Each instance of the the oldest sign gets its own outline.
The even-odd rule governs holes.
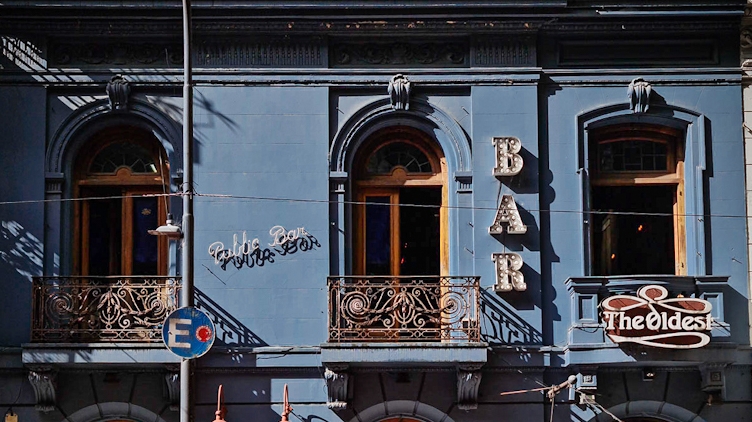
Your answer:
[[[640,288],[637,292],[637,296],[618,295],[607,298],[601,302],[602,315],[608,337],[617,344],[630,342],[653,347],[680,349],[699,348],[709,343],[711,326],[713,319],[710,313],[712,306],[709,302],[701,299],[680,297],[668,299],[668,292],[664,287],[657,285],[648,285]]]

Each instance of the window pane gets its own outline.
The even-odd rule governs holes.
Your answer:
[[[598,162],[599,170],[603,172],[638,171],[663,171],[667,170],[667,146],[663,143],[644,140],[632,140],[628,141],[602,143],[598,145]]]
[[[109,145],[100,152],[92,163],[89,169],[89,173],[114,173],[121,167],[129,168],[134,173],[157,173],[157,167],[150,153],[144,147],[130,143],[122,142],[118,142]]]
[[[391,236],[390,197],[386,196],[366,196],[365,215],[365,271],[366,275],[391,275],[391,264],[390,260],[391,252]]]
[[[441,202],[441,188],[402,188],[400,194],[400,275],[440,275],[440,257],[439,250],[440,241],[439,206]],[[409,206],[414,204],[427,206]]]
[[[404,167],[408,173],[431,173],[432,170],[430,162],[424,153],[414,146],[404,143],[399,142],[389,144],[381,148],[369,157],[366,168],[367,174],[390,174],[395,167]]]
[[[133,231],[132,235],[133,243],[133,248],[132,252],[133,260],[133,275],[154,275],[158,274],[158,237],[148,234],[148,230],[152,230],[159,226],[157,198],[137,198],[133,197]]]
[[[89,236],[88,243],[89,253],[88,260],[88,275],[101,276],[120,274],[121,266],[121,199],[97,199],[88,201],[89,213],[88,226]]]
[[[623,187],[609,186],[593,188],[593,210],[599,212],[593,216],[594,274],[599,275],[671,274],[675,273],[673,205],[676,186]]]

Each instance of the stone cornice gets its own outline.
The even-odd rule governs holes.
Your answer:
[[[710,32],[738,32],[740,19],[674,20],[623,19],[604,21],[599,19],[571,20],[565,17],[553,17],[485,19],[421,19],[387,18],[379,19],[339,17],[310,19],[250,18],[239,15],[231,19],[196,16],[193,23],[195,35],[228,36],[252,33],[257,34],[280,35],[311,34],[353,36],[362,35],[367,36],[387,30],[390,35],[413,34],[491,34],[548,32],[583,33],[633,33],[646,34],[651,32],[680,34]],[[48,35],[84,37],[89,36],[132,36],[173,38],[179,41],[183,27],[178,17],[145,18],[140,16],[112,18],[93,18],[81,19],[76,17],[60,18],[51,17],[45,18],[35,16],[0,17],[0,35]]]

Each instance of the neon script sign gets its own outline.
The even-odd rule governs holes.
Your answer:
[[[637,292],[637,296],[618,295],[607,298],[601,302],[602,317],[606,325],[606,333],[614,343],[634,343],[654,347],[677,349],[699,348],[708,344],[710,340],[709,332],[714,318],[709,314],[713,306],[707,301],[695,298],[668,298],[668,292],[663,286],[649,285],[640,288]]]
[[[322,246],[316,238],[302,227],[292,230],[287,230],[282,226],[274,226],[268,231],[272,242],[264,246],[258,238],[249,239],[244,231],[241,236],[234,234],[232,245],[227,247],[223,242],[218,241],[211,244],[208,249],[209,255],[213,257],[216,265],[220,265],[222,270],[226,270],[229,264],[238,269],[244,268],[263,267],[267,263],[275,263],[275,256],[285,256],[313,250]]]

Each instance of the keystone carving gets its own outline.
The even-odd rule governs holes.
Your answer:
[[[388,93],[390,97],[391,105],[394,110],[409,110],[409,105],[411,89],[411,85],[407,78],[401,74],[397,74],[390,80],[388,87]]]
[[[347,408],[347,396],[349,375],[341,370],[332,370],[327,368],[324,374],[327,385],[328,395],[327,408],[335,410],[341,410]]]
[[[482,375],[479,367],[459,367],[457,374],[457,396],[458,408],[462,410],[475,410],[478,406],[478,393]]]
[[[37,368],[30,371],[28,378],[33,388],[36,399],[36,410],[43,412],[50,412],[55,410],[56,406],[56,373],[49,368]]]
[[[109,100],[110,107],[112,111],[121,110],[126,110],[128,107],[128,101],[130,94],[130,87],[124,77],[120,75],[115,75],[107,85],[106,90]]]
[[[652,93],[652,86],[641,78],[635,78],[630,84],[628,88],[628,96],[630,103],[630,107],[634,113],[644,113],[648,111],[651,91]]]

